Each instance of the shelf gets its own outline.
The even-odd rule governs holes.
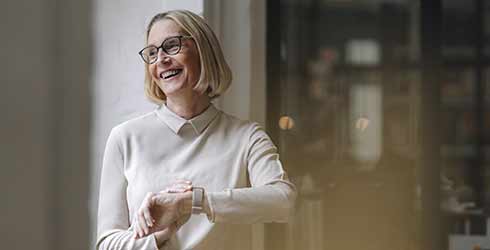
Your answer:
[[[447,107],[456,108],[474,108],[475,103],[476,105],[476,100],[473,99],[468,97],[442,97],[441,100],[442,104]]]
[[[413,103],[411,102],[413,98],[407,95],[396,95],[398,96],[385,97],[385,99],[383,100],[386,104],[390,106],[393,105],[407,105]]]

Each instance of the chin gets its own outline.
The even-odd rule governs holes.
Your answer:
[[[181,82],[160,82],[159,85],[160,88],[164,93],[167,96],[181,92],[186,89],[186,84]]]

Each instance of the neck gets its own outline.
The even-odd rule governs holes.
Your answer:
[[[205,94],[198,94],[194,92],[194,93],[188,96],[184,96],[180,95],[171,97],[172,96],[167,96],[166,104],[167,108],[179,116],[183,118],[188,120],[202,113],[210,104],[210,98]]]

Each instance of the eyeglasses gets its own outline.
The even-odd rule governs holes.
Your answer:
[[[190,36],[184,36],[180,35],[182,36],[174,36],[166,38],[159,47],[152,45],[146,47],[139,51],[139,54],[144,62],[148,64],[152,64],[156,62],[158,59],[158,53],[159,49],[161,49],[168,55],[174,55],[179,53],[181,49],[182,45],[182,39],[192,39],[192,37]]]

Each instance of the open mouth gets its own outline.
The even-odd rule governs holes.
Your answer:
[[[178,75],[182,72],[182,69],[176,69],[172,70],[169,70],[161,73],[160,76],[161,79],[166,79],[164,80],[172,78]]]

